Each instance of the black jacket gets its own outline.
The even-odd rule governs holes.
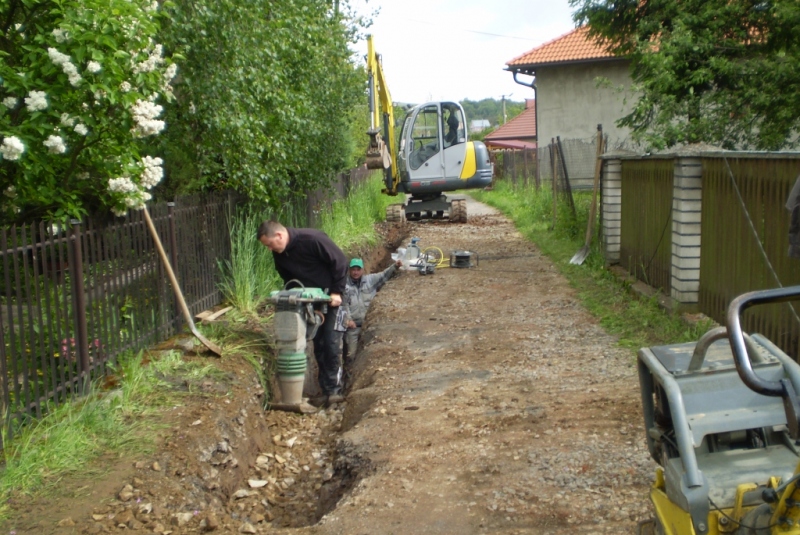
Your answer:
[[[347,259],[339,247],[322,231],[304,228],[288,228],[289,242],[285,250],[281,253],[272,252],[276,269],[285,283],[292,279],[297,279],[306,287],[314,287],[343,295],[345,291],[347,275]]]

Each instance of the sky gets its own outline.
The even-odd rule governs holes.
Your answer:
[[[382,55],[382,63],[393,102],[418,103],[434,100],[478,100],[489,98],[519,101],[533,97],[533,89],[514,82],[512,73],[504,70],[508,61],[573,29],[572,13],[567,0],[351,0],[350,5],[361,15],[372,16],[373,24],[365,33],[372,33],[376,51]],[[360,59],[366,55],[366,39],[354,45],[354,51]]]

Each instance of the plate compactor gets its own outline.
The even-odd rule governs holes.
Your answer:
[[[795,287],[753,292],[735,298],[727,312],[727,328],[713,329],[695,343],[645,348],[638,352],[638,368],[647,441],[650,454],[659,465],[650,493],[655,512],[655,519],[640,524],[638,532],[676,535],[712,535],[728,533],[742,535],[800,534],[800,440],[800,407],[797,394],[800,390],[800,365],[762,335],[742,333],[741,314],[750,306],[800,300],[800,285]]]

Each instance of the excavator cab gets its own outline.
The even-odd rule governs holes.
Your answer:
[[[399,178],[398,191],[410,194],[411,198],[404,207],[405,216],[409,219],[419,219],[423,217],[442,218],[447,211],[451,220],[462,222],[467,219],[464,200],[448,201],[443,192],[485,187],[491,184],[493,169],[489,159],[488,151],[483,143],[467,141],[463,108],[457,102],[430,102],[417,106],[409,111],[403,123],[397,149]]]

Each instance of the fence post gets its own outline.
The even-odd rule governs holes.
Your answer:
[[[174,209],[176,204],[175,202],[167,202],[168,212],[168,232],[170,261],[177,278],[178,276],[178,266],[177,241],[175,219]],[[180,332],[183,322],[182,314],[180,313],[181,307],[179,302],[173,291],[173,297],[176,314],[174,322],[176,332]]]
[[[604,172],[600,174],[603,178],[602,184],[601,209],[602,244],[606,265],[616,264],[620,263],[621,243],[621,229],[622,161],[618,159],[605,159],[604,164]]]
[[[73,298],[73,309],[76,333],[78,354],[80,364],[79,375],[82,379],[80,388],[82,394],[87,394],[90,381],[90,368],[88,342],[88,333],[86,307],[86,299],[84,283],[81,235],[81,220],[71,219],[72,230],[70,240],[73,256],[73,261],[69,266]]]
[[[673,179],[671,293],[671,297],[683,305],[696,306],[699,299],[700,274],[702,179],[702,162],[700,158],[692,157],[680,157],[675,160]]]

